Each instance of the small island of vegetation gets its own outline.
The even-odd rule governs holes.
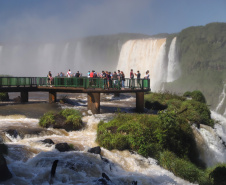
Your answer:
[[[151,109],[156,114],[138,114],[118,113],[115,118],[108,122],[101,121],[98,126],[97,135],[97,141],[101,146],[111,150],[115,149],[122,150],[132,150],[145,157],[151,157],[157,159],[160,166],[174,173],[175,175],[191,182],[205,185],[218,184],[226,181],[225,176],[226,168],[226,164],[220,164],[210,168],[206,168],[204,162],[199,159],[199,155],[191,125],[198,127],[201,124],[207,125],[213,127],[214,122],[211,118],[211,113],[206,103],[205,97],[203,95],[200,91],[184,92],[184,96],[180,96],[166,92],[167,93],[150,93],[145,96],[145,104],[146,108]]]

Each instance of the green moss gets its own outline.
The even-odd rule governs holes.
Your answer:
[[[183,96],[187,97],[191,97],[193,100],[198,101],[202,103],[206,103],[206,100],[204,96],[201,91],[195,90],[197,91],[189,92],[190,91],[185,92]]]
[[[46,113],[40,118],[39,125],[43,127],[48,127],[52,125],[53,126],[55,125],[57,128],[57,125],[62,125],[62,123],[71,124],[73,125],[73,130],[77,130],[81,128],[82,126],[82,116],[80,112],[74,109],[68,109],[70,108],[60,111],[59,113],[49,112]],[[65,126],[67,127],[66,124]]]
[[[43,127],[49,127],[51,125],[55,124],[55,117],[53,112],[48,112],[46,113],[40,118],[39,125]]]
[[[174,173],[175,175],[180,177],[193,183],[197,183],[201,185],[211,185],[212,183],[210,179],[208,177],[208,173],[198,168],[192,163],[189,161],[182,158],[178,158],[175,154],[169,151],[165,151],[160,154],[159,163],[161,166],[170,171]]]

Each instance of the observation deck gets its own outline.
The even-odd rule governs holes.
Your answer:
[[[28,102],[28,92],[40,91],[44,91],[49,92],[49,103],[53,103],[56,102],[56,98],[57,92],[72,93],[87,93],[88,109],[92,111],[92,113],[100,113],[100,93],[136,93],[136,108],[137,112],[143,112],[144,108],[144,92],[150,91],[150,79],[130,79],[126,78],[124,82],[121,80],[111,80],[107,81],[106,79],[98,78],[76,77],[54,77],[50,84],[47,77],[0,77],[0,92],[21,92],[21,102]]]

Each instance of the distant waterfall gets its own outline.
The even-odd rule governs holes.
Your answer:
[[[176,79],[180,77],[181,73],[181,71],[179,65],[179,61],[177,52],[176,43],[176,36],[172,41],[169,49],[168,58],[168,67],[167,78],[167,82],[171,82],[176,80]]]
[[[224,84],[222,92],[220,96],[219,97],[219,103],[216,108],[216,112],[218,112],[224,115],[225,117],[226,115],[226,110],[224,105],[226,105],[226,84]]]
[[[166,39],[144,39],[142,40],[131,40],[126,42],[122,47],[119,58],[117,69],[121,70],[125,73],[125,77],[127,78],[129,77],[130,69],[133,69],[136,73],[138,69],[139,70],[142,78],[144,77],[147,70],[151,71],[150,72],[150,77],[151,89],[154,91],[160,90],[161,83],[166,80],[167,61],[165,61],[165,47]]]

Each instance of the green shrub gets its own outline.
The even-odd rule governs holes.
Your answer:
[[[185,92],[183,96],[188,97],[190,97],[194,100],[202,103],[206,103],[206,100],[204,96],[201,91],[195,90],[197,91],[189,92],[190,91]]]
[[[219,165],[218,165],[211,170],[209,174],[209,176],[213,181],[214,185],[226,185],[226,164],[221,164]]]
[[[181,113],[181,115],[182,115],[188,120],[194,123],[204,124],[206,125],[213,126],[213,120],[211,118],[211,113],[209,109],[206,104],[193,100],[189,100],[182,102],[181,109],[182,110],[186,110]]]
[[[53,112],[48,112],[46,113],[40,118],[39,125],[43,127],[49,127],[51,125],[55,124],[55,117]]]
[[[201,185],[210,185],[212,184],[210,179],[208,177],[208,173],[196,167],[194,164],[187,160],[180,158],[179,158],[173,153],[169,151],[165,151],[161,153],[159,159],[159,164],[166,169],[174,173],[175,175],[180,177],[190,182],[197,183]]]
[[[161,112],[157,115],[127,114],[119,114],[112,120],[107,123],[101,122],[98,124],[97,137],[97,142],[102,146],[110,150],[115,149],[123,150],[127,149],[131,149],[138,152],[140,154],[147,157],[147,156],[158,157],[159,153],[165,149],[175,152],[178,156],[182,156],[186,155],[189,157],[195,154],[192,149],[194,141],[191,128],[187,121],[179,116],[174,112],[166,112]],[[192,155],[189,154],[193,152]]]
[[[0,101],[9,101],[9,97],[8,92],[1,92],[0,95]]]

